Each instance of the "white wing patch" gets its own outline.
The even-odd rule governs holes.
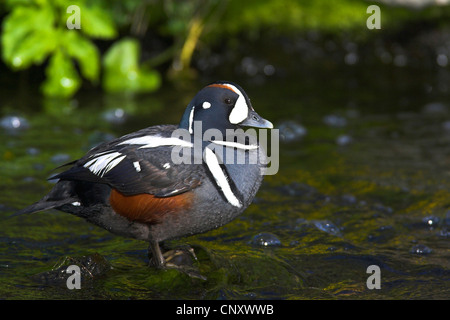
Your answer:
[[[91,160],[85,163],[84,167],[88,169],[93,173],[101,177],[112,169],[120,163],[126,156],[118,152],[114,152],[112,153],[102,153],[96,156]]]
[[[102,177],[120,163],[120,162],[127,157],[119,152],[106,151],[90,156],[91,160],[85,163],[84,167],[88,169],[93,173],[101,177]],[[193,147],[193,143],[172,137],[168,138],[159,136],[151,136],[149,135],[140,137],[128,139],[118,144],[119,145],[129,144],[130,145],[143,145],[139,148],[154,148],[162,146],[172,146]],[[140,173],[142,169],[138,160],[132,163],[136,171]],[[166,169],[170,167],[170,164],[165,164]]]
[[[152,136],[148,135],[149,136],[144,136],[136,138],[128,139],[118,144],[121,145],[127,144],[132,145],[143,145],[139,148],[153,148],[163,146],[176,146],[189,147],[193,147],[193,144],[191,142],[171,137]]]
[[[136,172],[141,172],[141,169],[139,161],[135,161],[134,163],[133,161],[133,165],[135,168]]]
[[[204,159],[219,188],[221,189],[225,197],[230,204],[236,207],[242,207],[242,205],[231,189],[230,185],[227,178],[223,172],[219,164],[217,157],[211,149],[205,147]]]

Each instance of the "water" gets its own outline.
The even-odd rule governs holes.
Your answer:
[[[254,57],[245,57],[231,69],[224,60],[224,67],[211,71],[214,76],[193,81],[187,86],[167,85],[156,94],[132,97],[108,96],[95,92],[86,92],[69,101],[45,101],[32,95],[18,99],[8,92],[2,92],[0,163],[0,217],[0,298],[7,299],[382,299],[450,299],[449,241],[450,173],[450,101],[448,97],[449,68],[369,61],[370,54],[359,54],[357,61],[346,65],[345,54],[319,59],[314,64],[296,50],[284,54],[255,50]],[[147,267],[147,244],[135,240],[120,238],[68,214],[53,211],[7,219],[11,213],[37,200],[51,188],[52,168],[83,155],[94,144],[155,124],[177,122],[190,99],[206,82],[223,78],[237,81],[246,89],[256,110],[282,130],[280,169],[277,175],[267,177],[254,202],[240,218],[217,230],[172,242],[172,246],[188,244],[194,248],[198,259],[195,263],[207,280],[192,278],[177,270],[159,271]],[[82,290],[69,290],[57,281],[49,281],[66,261],[101,261],[98,274],[82,284]],[[381,289],[369,290],[366,285],[370,265],[380,266]],[[260,63],[262,55],[268,62]]]

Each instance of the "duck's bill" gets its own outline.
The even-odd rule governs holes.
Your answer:
[[[264,128],[271,129],[273,128],[273,124],[269,121],[265,119],[258,115],[255,111],[251,110],[248,115],[248,116],[244,121],[239,124],[242,126],[252,127],[259,128]]]

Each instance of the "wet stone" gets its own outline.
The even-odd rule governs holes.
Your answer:
[[[425,245],[421,244],[420,244],[413,246],[410,251],[411,252],[409,253],[422,255],[429,254],[433,251],[430,248]]]
[[[256,235],[255,235],[250,242],[251,245],[266,247],[279,246],[281,246],[281,242],[278,237],[274,234],[270,233],[260,233]]]

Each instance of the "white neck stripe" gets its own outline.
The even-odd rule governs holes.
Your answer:
[[[194,112],[195,106],[193,106],[190,112],[189,121],[189,133],[192,134],[193,132],[193,127],[192,129],[193,123]]]
[[[236,207],[242,207],[242,205],[232,191],[229,183],[219,164],[217,157],[211,149],[205,147],[204,159],[219,188],[220,188],[228,202],[232,205]]]

